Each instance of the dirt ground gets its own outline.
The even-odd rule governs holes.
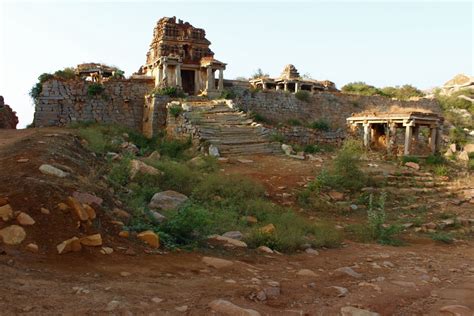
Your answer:
[[[386,315],[440,315],[439,308],[448,305],[462,305],[474,310],[474,241],[457,241],[449,246],[425,238],[412,238],[406,246],[395,247],[345,241],[343,247],[336,249],[320,249],[318,255],[299,253],[291,255],[279,254],[262,254],[254,250],[230,251],[212,249],[199,252],[158,252],[148,253],[132,241],[116,241],[114,227],[105,225],[107,219],[103,218],[106,236],[105,244],[114,248],[114,254],[104,255],[94,249],[61,255],[45,251],[30,253],[20,247],[10,247],[0,244],[0,314],[94,315],[98,314],[151,315],[203,315],[214,314],[207,304],[216,299],[225,299],[241,307],[250,308],[264,315],[338,315],[342,306],[353,306]],[[67,142],[67,130],[55,129],[32,129],[13,131],[0,131],[0,197],[9,197],[13,206],[27,208],[31,212],[37,212],[42,205],[55,196],[42,196],[39,191],[33,196],[27,196],[38,181],[33,179],[42,179],[36,168],[42,163],[67,163],[61,153],[47,152],[54,142]],[[322,161],[300,161],[281,156],[244,158],[253,162],[232,160],[221,165],[224,173],[243,173],[261,181],[272,199],[281,203],[294,203],[294,189],[303,187],[332,156],[325,155]],[[66,222],[49,224],[40,220],[36,229],[27,230],[28,238],[44,241],[47,249],[57,242],[52,240],[48,242],[48,231],[64,229],[73,223]],[[233,266],[217,269],[207,266],[202,260],[204,256],[219,257],[233,262]],[[280,290],[278,294],[261,301],[255,297],[260,290],[276,286]],[[86,167],[79,164],[72,166],[82,180],[92,176]],[[58,187],[60,194],[67,194],[77,189],[73,184]],[[350,267],[359,275],[351,276],[335,270],[344,267]],[[105,204],[111,207],[114,202],[103,189]],[[313,271],[313,275],[298,275],[303,268]],[[28,164],[16,162],[20,158],[29,158]],[[136,250],[132,253],[126,251],[131,248]],[[333,287],[344,288],[343,292]],[[59,184],[50,182],[51,187]],[[102,189],[99,182],[96,189]]]

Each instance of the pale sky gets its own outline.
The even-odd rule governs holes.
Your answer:
[[[40,74],[87,62],[100,62],[118,66],[129,76],[143,64],[156,21],[163,16],[175,16],[205,30],[216,59],[228,63],[224,78],[232,79],[238,76],[250,76],[258,67],[272,76],[278,76],[286,64],[293,63],[301,74],[309,73],[314,79],[334,81],[339,88],[348,82],[361,81],[377,86],[412,84],[422,89],[430,88],[441,85],[458,73],[473,74],[473,3],[469,1],[372,2],[272,1],[218,2],[176,1],[172,2],[154,1],[143,2],[61,1],[0,1],[0,93],[18,114],[21,128],[32,122],[34,107],[28,93]]]

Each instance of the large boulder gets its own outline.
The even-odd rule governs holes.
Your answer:
[[[149,204],[149,208],[152,210],[173,210],[178,208],[184,204],[189,199],[186,195],[170,190],[157,193],[153,196]]]
[[[157,234],[150,230],[146,231],[145,231],[138,234],[137,237],[138,238],[153,248],[159,248],[160,246],[159,237]]]
[[[24,229],[20,226],[16,225],[12,225],[7,227],[0,230],[0,240],[3,240],[3,244],[4,243],[8,245],[17,245],[23,242],[23,241],[26,237],[26,233]]]
[[[139,174],[156,175],[160,175],[161,173],[159,170],[151,166],[150,166],[143,162],[139,160],[131,160],[130,165],[130,173],[129,175],[132,180]]]

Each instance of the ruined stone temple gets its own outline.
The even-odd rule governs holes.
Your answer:
[[[365,96],[344,94],[338,91],[334,83],[328,80],[317,80],[302,78],[294,65],[288,64],[278,78],[261,77],[247,81],[223,79],[226,64],[215,59],[204,30],[172,17],[164,17],[157,22],[145,62],[136,73],[127,78],[115,67],[94,63],[81,64],[76,67],[73,76],[48,75],[46,80],[42,81],[39,91],[34,100],[35,106],[34,126],[64,126],[74,122],[89,121],[107,123],[116,123],[141,132],[150,137],[165,130],[170,137],[183,138],[191,137],[194,143],[211,145],[222,154],[271,153],[281,149],[271,144],[270,135],[277,133],[283,135],[288,141],[304,145],[319,143],[340,143],[346,136],[348,129],[346,119],[354,114],[370,111],[381,113],[393,112],[392,108],[402,108],[420,109],[426,112],[440,113],[440,108],[436,100],[424,99],[413,101],[394,100],[380,96]],[[328,123],[330,130],[323,131],[305,127],[319,119]],[[170,87],[175,87],[187,97],[179,99],[162,93]],[[420,120],[416,117],[415,124],[421,123],[423,127],[440,124],[440,121]],[[252,119],[255,112],[273,125],[258,124]],[[298,98],[298,91],[307,91],[310,97],[303,101]],[[379,122],[368,122],[375,132],[380,130]],[[286,126],[289,120],[302,122],[300,126]],[[179,108],[180,115],[176,116],[170,113],[173,108]],[[232,100],[218,99],[227,94],[232,96]],[[399,131],[406,125],[397,121]],[[412,130],[415,136],[417,130],[415,126]],[[401,118],[410,122],[411,118]],[[430,146],[436,143],[430,140]]]
[[[148,52],[146,56],[146,63],[140,69],[137,75],[146,75],[154,78],[155,86],[174,86],[182,88],[182,90],[190,95],[218,95],[224,88],[224,79],[223,74],[226,64],[215,59],[214,54],[209,47],[211,43],[207,40],[205,31],[181,20],[176,21],[176,17],[168,18],[165,17],[159,20],[153,32],[153,38]]]

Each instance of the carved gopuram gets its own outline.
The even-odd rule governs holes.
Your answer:
[[[211,43],[207,40],[203,29],[193,27],[190,23],[179,20],[177,22],[175,17],[170,18],[166,17],[160,19],[154,29],[153,38],[146,59],[146,64],[141,67],[137,75],[144,75],[154,77],[156,87],[177,87],[181,89],[186,93],[190,95],[202,95],[215,96],[220,94],[224,86],[223,71],[225,70],[226,64],[214,59],[214,54],[209,47]]]
[[[417,112],[397,113],[360,113],[356,114],[346,119],[354,132],[358,127],[362,127],[364,144],[368,148],[379,148],[384,147],[389,154],[418,155],[425,155],[431,153],[439,152],[443,124],[444,118],[434,113]],[[401,151],[397,140],[398,136],[403,136],[403,151]],[[420,143],[420,135],[423,135],[427,140],[427,144]],[[424,128],[424,133],[421,132]]]
[[[294,65],[290,64],[284,67],[284,69],[279,78],[262,77],[250,80],[250,84],[255,88],[265,90],[275,90],[296,93],[300,90],[304,90],[309,92],[326,91],[338,91],[336,88],[334,83],[328,80],[321,81],[303,78],[299,74]]]

